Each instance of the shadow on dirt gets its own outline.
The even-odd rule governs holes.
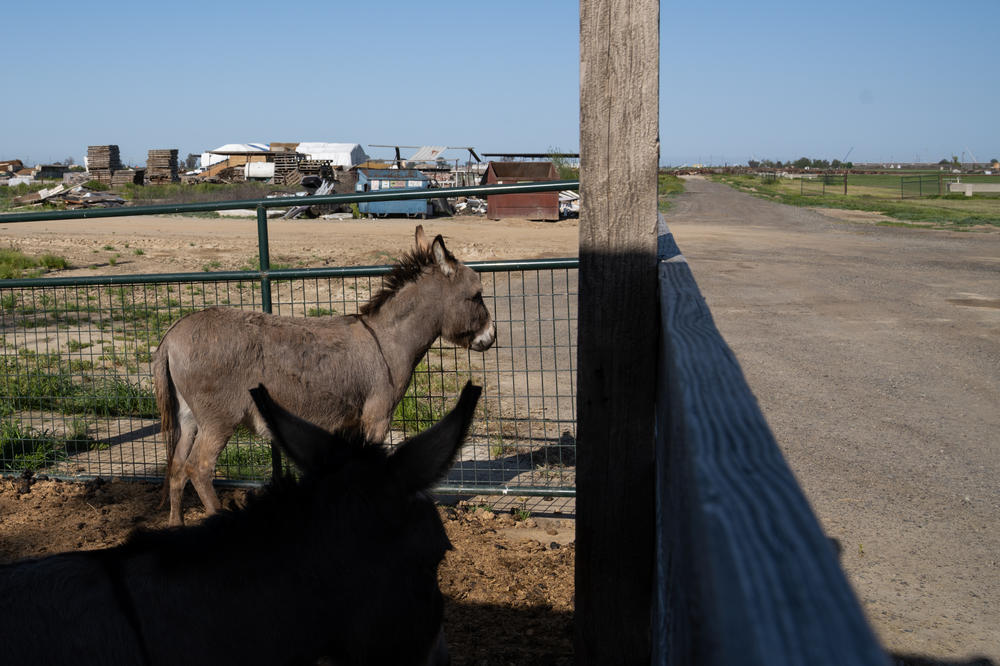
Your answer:
[[[474,665],[529,664],[542,666],[573,665],[573,613],[534,607],[525,608],[461,602],[445,598],[445,630],[453,666]]]
[[[891,662],[892,666],[996,666],[995,662],[987,658],[982,657],[974,658],[970,660],[945,660],[922,656],[898,654],[891,654]]]

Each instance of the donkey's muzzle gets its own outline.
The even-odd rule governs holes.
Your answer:
[[[474,351],[481,352],[487,350],[494,344],[496,337],[496,325],[492,321],[489,326],[482,332],[475,336],[469,345],[469,348]]]

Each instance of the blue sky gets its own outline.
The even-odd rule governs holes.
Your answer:
[[[210,1],[69,3],[55,2],[8,2],[0,12],[0,41],[6,52],[1,98],[0,159],[17,158],[33,163],[85,157],[87,144],[118,143],[124,162],[143,164],[148,148],[178,148],[182,156],[233,142],[310,141],[359,142],[373,155],[385,153],[367,144],[473,145],[481,152],[575,150],[579,148],[579,3],[554,1],[379,3],[301,0],[293,3]],[[792,159],[803,156],[862,161],[1000,157],[1000,1],[968,0],[953,6],[916,0],[824,3],[717,0],[711,3],[661,3],[661,164],[746,162],[749,158]]]

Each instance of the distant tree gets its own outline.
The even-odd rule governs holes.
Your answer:
[[[577,179],[579,176],[579,169],[571,165],[568,159],[558,154],[561,152],[558,147],[554,148],[550,147],[547,151],[550,159],[557,171],[560,179],[567,180]]]
[[[956,167],[960,167],[959,157],[953,154],[951,162],[952,166]]]
[[[75,158],[71,156],[65,158],[62,163],[63,164],[67,166],[71,166],[71,165],[75,164]]]
[[[752,160],[748,160],[748,166],[755,169],[760,167],[761,166],[761,162],[760,161],[751,159]]]
[[[792,166],[796,168],[803,169],[810,166],[813,161],[806,157],[801,157],[793,162]]]
[[[939,165],[949,165],[951,162],[947,159],[943,159],[938,162]]]
[[[853,169],[854,165],[853,166],[853,162],[847,162],[843,164],[844,168],[849,169]]]
[[[990,160],[990,164],[995,164],[999,162],[1000,162],[997,158],[993,158]]]
[[[842,166],[842,164],[840,160],[836,159],[835,159],[830,162],[830,167],[835,169],[843,167]]]
[[[830,166],[830,162],[826,160],[820,159],[813,159],[810,163],[810,168],[821,169],[828,169]]]
[[[187,170],[191,170],[195,169],[201,156],[194,154],[189,153],[185,159],[184,164]]]

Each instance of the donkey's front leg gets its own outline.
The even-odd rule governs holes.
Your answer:
[[[361,424],[364,435],[369,442],[383,443],[388,434],[394,406],[390,401],[382,397],[372,397],[367,400],[362,408]]]

